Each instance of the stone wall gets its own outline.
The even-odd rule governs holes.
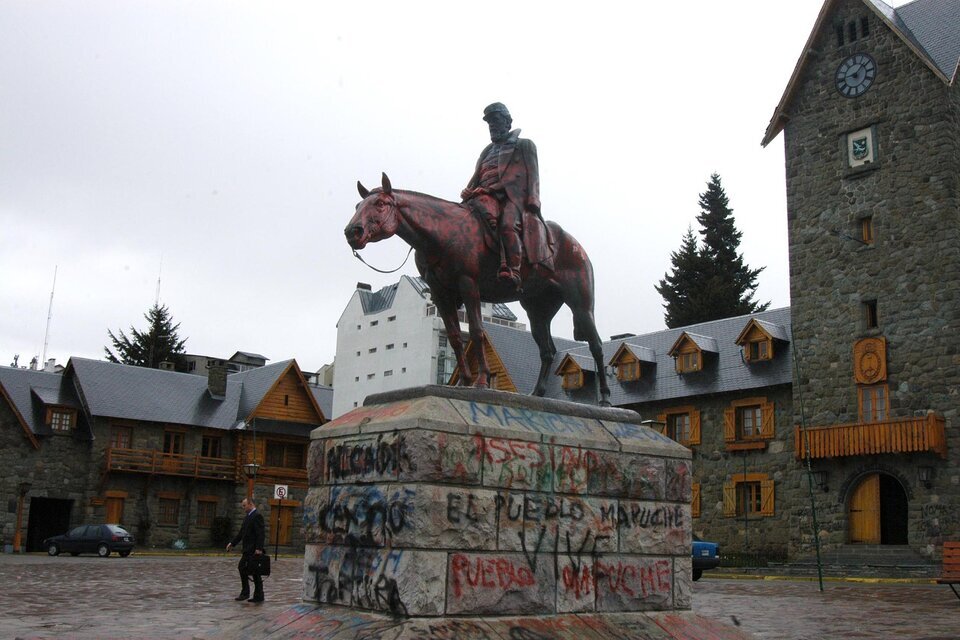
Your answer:
[[[801,374],[794,384],[794,423],[801,423],[799,395],[803,395],[807,424],[825,425],[858,421],[858,397],[853,375],[853,342],[868,335],[886,337],[891,417],[923,416],[930,410],[946,417],[949,460],[929,454],[890,455],[820,463],[831,472],[833,489],[820,519],[828,546],[846,542],[845,506],[856,477],[872,470],[898,477],[910,499],[910,546],[931,554],[945,536],[958,536],[956,505],[960,496],[958,409],[956,399],[960,383],[960,231],[958,221],[960,190],[960,92],[941,81],[907,45],[858,0],[839,1],[814,44],[788,113],[785,136],[792,321]],[[843,58],[858,52],[870,53],[878,64],[876,84],[856,99],[842,97],[834,87],[834,75]],[[845,134],[866,127],[875,127],[877,162],[852,170],[846,164]],[[832,25],[867,16],[871,34],[839,48]],[[860,238],[859,220],[872,215],[876,241],[866,246],[848,238]],[[876,299],[878,328],[865,327],[861,303]],[[917,465],[934,467],[932,489],[916,485]],[[810,517],[797,504],[797,520]],[[950,512],[934,516],[936,508]]]
[[[314,431],[308,464],[311,488],[305,506],[305,600],[406,615],[427,616],[470,614],[499,615],[690,608],[690,452],[650,429],[627,422],[639,419],[632,411],[608,410],[604,417],[585,417],[596,408],[499,393],[429,387],[397,400],[368,398],[368,405]]]

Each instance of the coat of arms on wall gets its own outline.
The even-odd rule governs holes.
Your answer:
[[[886,339],[881,337],[863,338],[854,344],[854,373],[855,381],[859,384],[873,384],[884,381],[887,377],[886,354]]]

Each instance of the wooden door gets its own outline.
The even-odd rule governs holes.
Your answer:
[[[880,474],[871,474],[862,480],[850,497],[848,517],[850,542],[856,544],[880,544],[881,540],[880,530]]]
[[[124,508],[124,499],[120,497],[109,497],[105,499],[106,523],[109,524],[113,524],[122,525],[123,512]]]
[[[291,506],[285,506],[279,507],[273,504],[271,516],[272,518],[270,529],[270,537],[269,544],[278,544],[277,537],[279,534],[279,545],[285,545],[290,544],[290,541],[295,507]],[[279,518],[276,512],[279,511]]]

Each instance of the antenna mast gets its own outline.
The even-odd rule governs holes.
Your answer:
[[[50,325],[52,317],[52,309],[57,275],[58,265],[55,265],[55,271],[53,281],[53,285],[51,291],[45,332],[44,341],[40,366],[44,366],[46,362],[46,355],[48,346]]]
[[[159,308],[160,290],[161,286],[162,264],[162,255],[161,253],[160,266],[158,273],[158,276],[155,297],[155,306]]]

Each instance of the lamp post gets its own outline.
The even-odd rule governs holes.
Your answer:
[[[257,462],[254,462],[245,464],[242,466],[244,473],[247,478],[247,499],[252,498],[253,494],[255,479],[260,466]]]
[[[33,484],[25,481],[20,483],[18,487],[19,492],[17,508],[16,526],[13,544],[15,552],[21,552],[21,535],[23,508],[25,498]]]

